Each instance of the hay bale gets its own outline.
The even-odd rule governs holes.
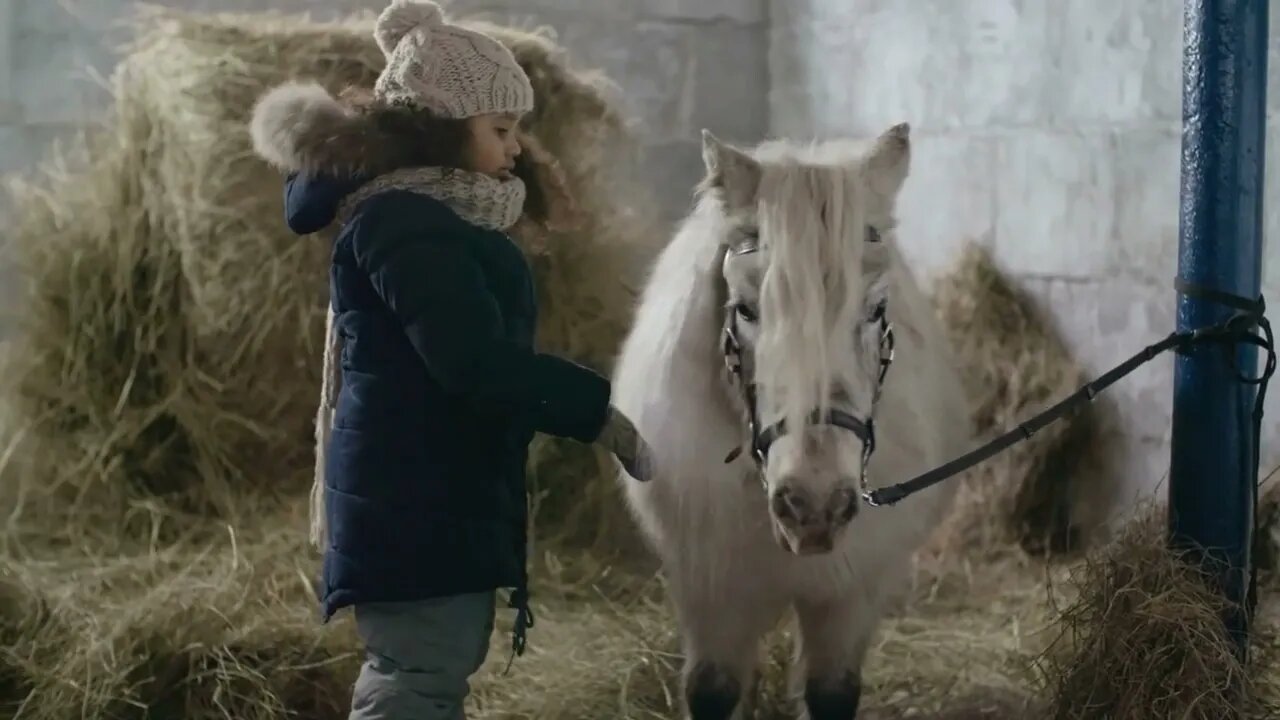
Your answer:
[[[953,270],[937,286],[934,301],[956,353],[962,360],[964,381],[975,402],[974,421],[982,437],[996,437],[1078,389],[1089,379],[1028,297],[1003,275],[984,247],[969,243]],[[972,549],[989,548],[1011,542],[1034,554],[1069,551],[1081,544],[1081,508],[1097,493],[1100,477],[1096,463],[1099,441],[1096,405],[1089,405],[962,475],[951,527],[942,535],[945,546]]]
[[[1221,619],[1230,606],[1212,587],[1212,580],[1187,556],[1169,549],[1166,539],[1166,514],[1162,505],[1143,509],[1109,546],[1087,558],[1073,578],[1075,596],[1058,614],[1061,633],[1042,658],[1041,671],[1052,698],[1051,717],[1065,719],[1106,717],[1110,719],[1272,717],[1277,708],[1263,708],[1253,673],[1263,668],[1247,668],[1235,655],[1234,646]]]
[[[274,15],[202,15],[151,9],[138,14],[136,37],[112,78],[115,102],[107,128],[91,136],[76,163],[49,162],[46,177],[14,185],[15,221],[8,248],[28,281],[7,360],[14,383],[5,387],[26,456],[39,459],[7,485],[44,524],[118,526],[135,505],[160,495],[171,508],[228,518],[261,493],[293,493],[310,483],[314,409],[318,394],[328,249],[322,241],[294,238],[283,225],[281,179],[252,153],[247,123],[256,96],[281,81],[307,77],[336,90],[349,83],[370,85],[382,63],[367,16],[330,24]],[[569,69],[562,51],[544,36],[511,28],[488,27],[530,71],[539,107],[527,129],[559,158],[587,219],[582,228],[537,239],[547,252],[533,259],[543,311],[540,340],[546,348],[606,371],[630,317],[632,290],[625,283],[660,239],[647,220],[646,195],[616,177],[634,149],[628,131],[598,76]],[[542,439],[532,452],[536,478],[555,477],[551,492],[572,497],[600,474],[593,448],[553,447]]]
[[[200,382],[201,366],[191,360],[180,311],[181,279],[173,249],[162,244],[148,245],[147,213],[138,201],[143,186],[138,158],[102,142],[88,172],[70,173],[60,157],[47,165],[47,185],[19,184],[14,188],[15,208],[9,247],[17,272],[27,279],[15,318],[15,335],[5,343],[7,382],[4,388],[7,420],[6,455],[30,461],[5,467],[5,500],[13,500],[16,516],[28,494],[56,494],[61,502],[45,506],[54,513],[65,504],[64,516],[105,506],[125,484],[161,490],[167,477],[179,477],[206,462],[203,428],[186,428],[174,420],[191,403],[187,381]],[[118,487],[101,492],[107,482]],[[18,469],[33,475],[16,477]]]

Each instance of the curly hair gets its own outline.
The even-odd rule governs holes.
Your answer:
[[[395,139],[401,150],[399,167],[433,166],[465,169],[465,153],[471,138],[469,126],[465,120],[439,117],[427,111],[394,105],[377,100],[368,89],[354,86],[344,90],[340,97],[348,106],[368,119],[379,134]],[[520,127],[516,132],[521,151],[515,160],[513,174],[524,182],[527,192],[522,216],[542,232],[567,229],[576,225],[581,218],[558,160],[548,152],[526,128]]]

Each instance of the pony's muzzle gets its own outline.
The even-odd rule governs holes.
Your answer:
[[[841,483],[836,491],[820,494],[801,489],[797,482],[784,482],[770,496],[770,510],[774,523],[775,537],[786,551],[800,555],[830,552],[834,547],[836,538],[857,513],[861,500],[851,483]],[[814,502],[815,497],[823,498],[821,502]]]

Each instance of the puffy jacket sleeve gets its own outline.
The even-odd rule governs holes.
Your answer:
[[[353,220],[352,243],[358,266],[370,277],[373,287],[397,317],[429,373],[449,393],[470,398],[474,402],[509,409],[530,418],[535,431],[592,443],[599,435],[607,416],[611,383],[592,370],[556,356],[538,353],[506,339],[498,303],[489,290],[479,265],[466,246],[466,230],[455,227],[418,227],[398,223],[384,215],[362,214]]]

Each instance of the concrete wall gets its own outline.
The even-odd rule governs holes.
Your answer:
[[[697,128],[706,126],[728,138],[749,140],[760,136],[767,127],[767,21],[765,0],[457,0],[443,3],[457,13],[484,12],[499,20],[552,26],[580,65],[603,68],[621,87],[631,114],[639,120],[647,149],[644,174],[657,190],[670,217],[686,209],[690,190],[701,170]],[[108,75],[115,61],[114,49],[128,34],[111,23],[132,5],[124,0],[0,0],[0,174],[28,168],[44,153],[50,142],[94,118],[106,97],[91,74]],[[223,11],[256,10],[308,10],[317,17],[386,6],[382,0],[159,0],[168,6]]]
[[[872,135],[901,120],[913,123],[916,153],[901,207],[901,239],[925,278],[945,267],[964,240],[973,239],[992,249],[1000,263],[1041,301],[1079,356],[1092,370],[1101,372],[1173,329],[1180,163],[1182,3],[1141,0],[965,0],[779,0],[771,4],[771,132],[783,135]],[[1139,488],[1161,482],[1167,470],[1173,360],[1167,355],[1108,391],[1118,400],[1128,448],[1125,478]],[[1269,236],[1264,291],[1274,298],[1280,288],[1276,240],[1280,225],[1280,124],[1273,110],[1269,121],[1266,229]],[[1273,391],[1269,398],[1263,473],[1280,459],[1280,402]],[[1270,108],[1280,108],[1280,14],[1272,13]]]

